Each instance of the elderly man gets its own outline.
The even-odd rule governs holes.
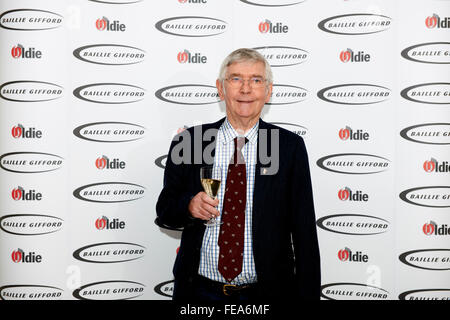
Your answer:
[[[173,271],[175,278],[173,300],[238,302],[260,300],[264,301],[282,298],[303,299],[318,299],[320,295],[320,262],[311,183],[307,153],[302,138],[289,131],[260,120],[262,108],[271,98],[273,81],[270,65],[258,51],[248,49],[238,49],[230,54],[223,63],[216,83],[220,98],[226,105],[226,117],[217,122],[190,128],[175,137],[170,147],[164,175],[164,186],[156,206],[159,223],[174,227],[183,227],[181,243]],[[200,180],[200,168],[209,163],[222,169],[222,181],[216,200],[202,191]],[[213,217],[221,222],[210,227],[204,224]]]

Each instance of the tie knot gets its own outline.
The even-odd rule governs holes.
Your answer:
[[[240,152],[244,146],[248,141],[249,140],[245,137],[239,136],[235,138],[234,137],[234,141],[235,149]]]

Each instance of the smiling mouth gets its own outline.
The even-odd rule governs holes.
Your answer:
[[[237,100],[237,102],[242,103],[251,103],[254,101],[252,100]]]

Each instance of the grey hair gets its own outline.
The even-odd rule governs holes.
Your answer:
[[[221,66],[219,73],[219,81],[223,82],[225,79],[228,66],[236,62],[245,62],[249,61],[254,62],[263,62],[265,66],[265,77],[269,85],[273,83],[273,76],[270,64],[267,61],[262,54],[257,51],[253,49],[244,48],[240,48],[232,52],[226,57]]]

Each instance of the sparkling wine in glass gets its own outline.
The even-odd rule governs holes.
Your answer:
[[[206,166],[200,168],[200,175],[201,183],[206,194],[214,200],[217,196],[218,192],[220,188],[221,180],[221,170],[219,166]],[[221,224],[221,222],[217,221],[215,217],[213,217],[204,224],[207,226],[215,226]]]

